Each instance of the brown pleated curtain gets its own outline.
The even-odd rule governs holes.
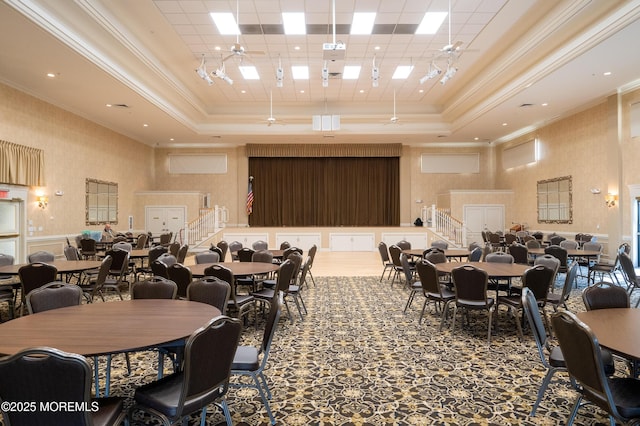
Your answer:
[[[253,178],[253,191],[254,195],[253,212],[249,217],[249,225],[254,226],[302,227],[307,226],[399,226],[399,157],[253,157],[249,156],[249,173]]]

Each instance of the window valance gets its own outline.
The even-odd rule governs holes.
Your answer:
[[[355,157],[401,157],[402,153],[402,144],[306,144],[302,145],[294,144],[280,144],[276,145],[258,144],[247,144],[246,149],[247,157]]]
[[[0,182],[3,183],[28,186],[45,186],[44,171],[44,154],[43,150],[26,146],[15,144],[4,140],[0,140]]]

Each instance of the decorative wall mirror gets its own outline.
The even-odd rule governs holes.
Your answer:
[[[118,210],[118,183],[108,182],[87,178],[86,181],[86,225],[94,225],[108,223],[117,224]]]
[[[546,180],[542,180],[537,182],[538,223],[572,223],[572,180],[571,176],[565,176]]]

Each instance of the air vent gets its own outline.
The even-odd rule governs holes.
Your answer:
[[[342,79],[342,73],[340,72],[329,72],[329,79]]]
[[[524,103],[520,105],[520,108],[526,108],[534,106],[534,104],[530,103]]]
[[[115,103],[117,104],[112,104],[112,107],[119,108],[127,109],[130,108],[127,104]]]

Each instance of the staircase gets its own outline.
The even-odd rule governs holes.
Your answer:
[[[201,209],[199,217],[192,221],[187,223],[184,234],[184,243],[189,244],[191,249],[195,248],[207,241],[226,226],[228,219],[228,210],[223,206],[216,205],[211,209]]]
[[[441,239],[446,241],[452,246],[461,248],[467,246],[467,235],[466,228],[463,222],[451,216],[450,211],[446,209],[439,209],[434,205],[422,207],[422,219],[424,224],[435,234]]]

